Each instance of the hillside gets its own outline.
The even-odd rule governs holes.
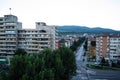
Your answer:
[[[57,26],[57,28],[55,28],[59,31],[63,31],[72,32],[80,32],[84,33],[82,32],[91,33],[119,33],[120,31],[116,31],[111,29],[96,27],[97,28],[91,28],[84,26]]]

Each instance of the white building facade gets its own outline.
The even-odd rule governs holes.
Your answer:
[[[47,23],[41,22],[36,22],[36,29],[22,29],[22,23],[20,22],[18,22],[17,16],[11,15],[4,15],[4,17],[0,17],[0,56],[12,56],[17,48],[22,48],[26,50],[29,54],[33,53],[37,53],[42,50],[46,48],[56,49],[54,48],[56,48],[55,43],[55,26],[50,26],[45,24]]]
[[[110,39],[109,52],[110,53],[109,58],[112,60],[120,59],[120,36],[111,36]]]

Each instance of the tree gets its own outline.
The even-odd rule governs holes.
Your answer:
[[[80,38],[82,37],[80,37],[78,41],[74,41],[72,45],[71,47],[70,45],[70,49],[73,51],[76,51],[78,47],[79,46],[84,42],[85,38],[85,37]]]
[[[72,51],[76,51],[77,46],[77,42],[75,41],[74,41],[72,46],[70,46],[70,47]]]
[[[57,53],[57,51],[53,51],[49,49],[47,49],[43,51],[40,53],[44,54],[45,60],[45,65],[46,69],[50,69],[53,70],[55,75],[54,74],[55,80],[62,80],[62,79],[64,75],[63,72],[64,74],[64,67],[61,59],[60,54]]]
[[[25,49],[19,48],[17,49],[16,49],[15,53],[14,51],[15,55],[24,55],[28,53],[24,50]]]
[[[63,47],[64,48],[60,48],[60,50],[53,50],[47,49],[42,51],[38,54],[28,55],[29,54],[20,55],[16,55],[12,57],[14,58],[11,58],[11,62],[9,72],[7,73],[2,74],[0,79],[3,80],[69,80],[72,74],[73,75],[76,71],[75,57],[74,54],[69,48]]]
[[[94,47],[96,46],[96,41],[91,41],[91,46],[95,46]]]
[[[66,47],[61,47],[58,51],[58,52],[60,55],[63,62],[64,70],[66,71],[64,73],[65,77],[64,75],[64,80],[69,80],[71,76],[71,75],[75,74],[76,70],[75,56],[73,52],[71,51],[72,50]]]
[[[84,47],[87,52],[87,47],[88,43],[86,39]]]
[[[101,65],[104,66],[106,62],[105,63],[105,58],[103,56],[101,60]]]
[[[49,69],[46,69],[44,73],[44,79],[42,80],[54,80],[54,74],[53,70]],[[57,80],[56,78],[55,80]],[[39,80],[40,80],[40,79],[39,78]]]

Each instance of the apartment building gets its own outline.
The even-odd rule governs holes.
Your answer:
[[[87,52],[88,60],[93,61],[95,61],[96,53],[96,38],[93,36],[89,36],[88,39],[87,51],[88,50]]]
[[[116,35],[99,35],[101,36],[97,36],[96,39],[96,57],[99,62],[100,58],[100,57],[104,57],[105,59],[112,60],[116,60],[120,59],[120,36]]]
[[[113,60],[117,60],[115,59],[120,60],[120,36],[114,35],[112,36],[110,36],[109,43],[110,43],[109,46],[109,58]]]
[[[15,53],[13,52],[18,48],[22,48],[26,50],[29,54],[32,53],[37,53],[42,50],[46,48],[56,49],[55,48],[55,26],[50,26],[45,24],[47,23],[41,22],[36,22],[36,29],[22,29],[22,23],[20,22],[18,22],[18,20],[17,16],[11,15],[4,15],[4,17],[0,17],[0,56],[11,56]]]

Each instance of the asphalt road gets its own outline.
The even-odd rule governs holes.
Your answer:
[[[96,70],[96,74],[92,75],[94,74],[89,74],[89,76],[90,80],[120,80],[120,70]]]
[[[85,51],[83,45],[81,45],[81,48],[80,46],[76,54],[76,58],[77,70],[76,69],[77,74],[74,76],[73,76],[71,80],[89,80],[89,76],[87,72],[87,70],[84,64],[83,59],[84,57],[83,56]]]
[[[74,76],[73,76],[71,80],[120,80],[120,70],[115,71],[117,70],[96,70],[88,68],[87,68],[85,64],[87,63],[86,57],[83,56],[83,55],[85,51],[83,45],[81,45],[81,48],[80,46],[76,54],[76,58],[77,70],[76,69],[77,74]],[[86,61],[83,61],[83,57],[85,60]]]

